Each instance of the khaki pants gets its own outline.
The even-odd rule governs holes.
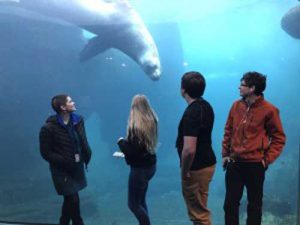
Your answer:
[[[211,225],[210,212],[207,207],[208,193],[209,189],[209,185],[212,179],[215,169],[215,165],[201,169],[189,172],[192,177],[182,179],[182,190],[183,196],[185,200],[188,212],[189,218],[193,221],[194,225]]]

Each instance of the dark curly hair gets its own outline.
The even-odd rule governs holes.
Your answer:
[[[264,90],[265,90],[266,86],[266,75],[264,75],[260,73],[254,71],[252,72],[253,71],[245,73],[241,79],[241,81],[244,81],[247,86],[252,87],[254,86],[255,88],[255,92],[254,90],[255,95],[262,95]]]

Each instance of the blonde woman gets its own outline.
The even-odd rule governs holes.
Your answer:
[[[130,167],[130,172],[128,186],[128,206],[137,219],[140,225],[151,225],[150,221],[146,201],[146,194],[148,187],[148,183],[155,173],[156,169],[156,157],[155,150],[157,143],[157,130],[158,120],[154,111],[151,107],[147,98],[143,95],[135,95],[133,98],[127,125],[127,139],[121,138],[118,141],[119,148],[124,153],[126,162]]]

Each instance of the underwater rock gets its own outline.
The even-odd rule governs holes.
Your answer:
[[[283,217],[281,216],[292,214],[292,205],[288,202],[277,199],[266,199],[268,200],[264,200],[263,205],[264,211],[269,212],[276,216]]]
[[[282,29],[288,33],[291,36],[297,39],[300,39],[300,5],[297,6],[292,8],[291,8],[284,16],[281,21],[281,25]]]
[[[277,217],[281,217],[293,214],[292,204],[286,201],[283,201],[279,199],[275,199],[267,198],[268,199],[263,199],[263,213],[270,213],[275,216]],[[246,213],[247,204],[246,200],[243,200],[241,204],[241,210],[239,211]]]

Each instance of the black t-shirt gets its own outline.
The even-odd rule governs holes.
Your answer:
[[[180,158],[180,160],[184,142],[183,137],[186,136],[197,137],[197,141],[196,152],[194,160],[190,170],[196,170],[214,165],[216,162],[216,158],[211,145],[212,143],[211,139],[211,135],[213,127],[214,119],[214,114],[213,110],[211,106],[207,101],[202,98],[200,98],[190,104],[186,109],[179,124],[178,129],[178,134],[176,142],[176,146]]]

